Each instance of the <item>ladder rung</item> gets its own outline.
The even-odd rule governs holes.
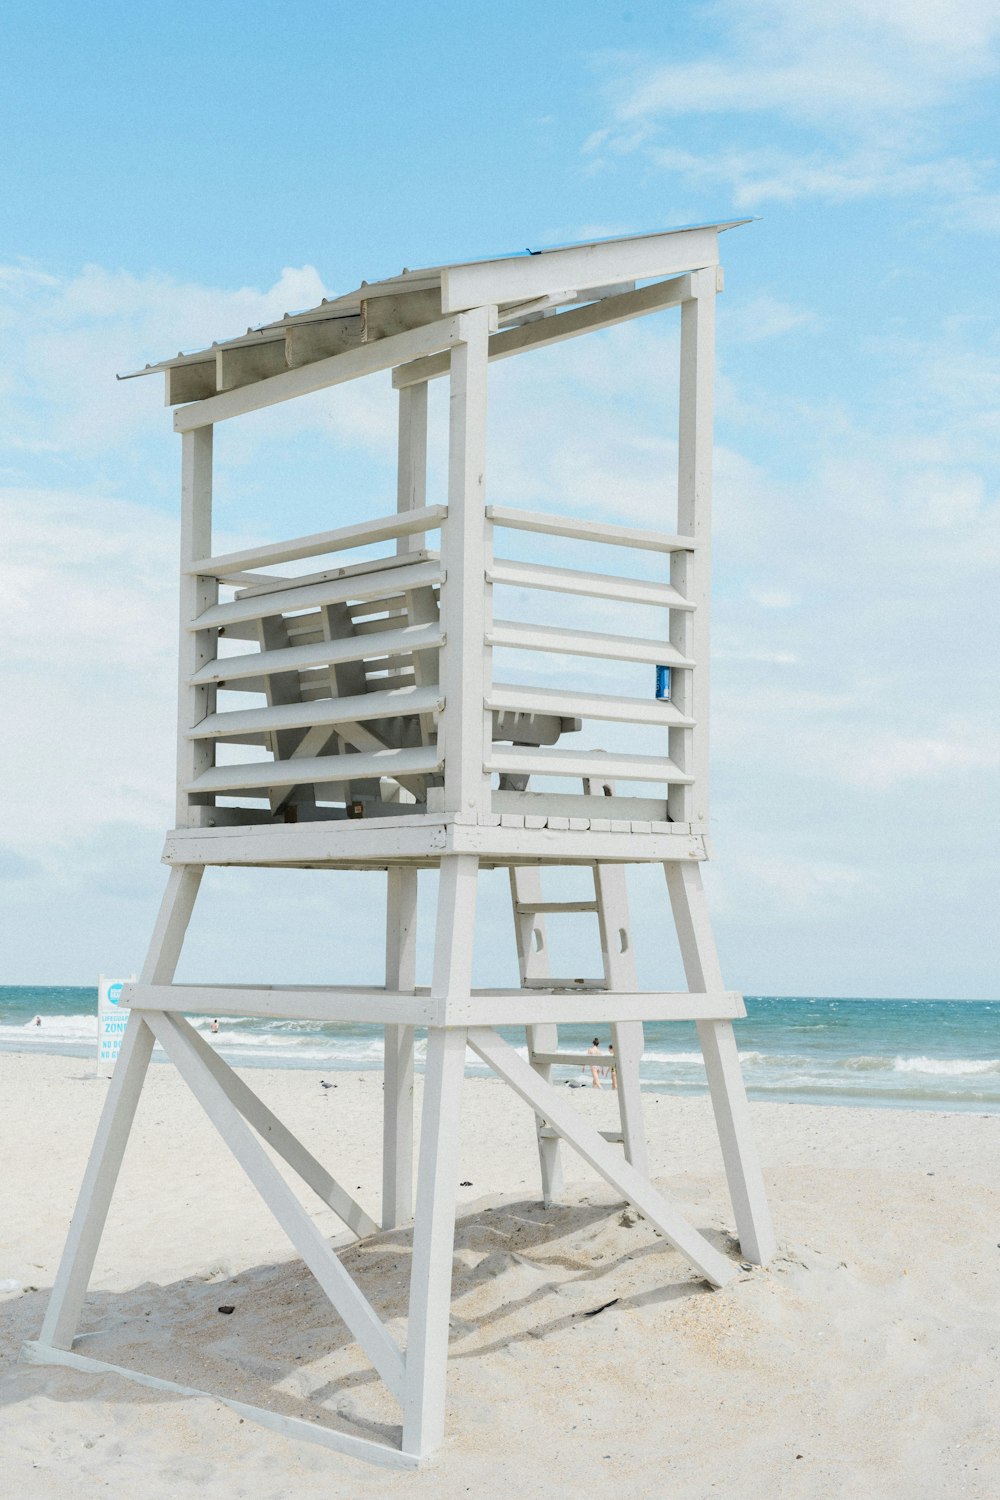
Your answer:
[[[516,902],[516,910],[519,915],[573,913],[596,913],[599,909],[596,900],[573,902]]]

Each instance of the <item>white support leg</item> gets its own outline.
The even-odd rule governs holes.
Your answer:
[[[542,898],[541,877],[537,867],[510,867],[509,874],[521,984],[528,979],[545,978],[549,973],[545,921],[536,908]],[[549,1207],[562,1196],[564,1188],[559,1137],[541,1134],[547,1122],[536,1117],[536,1128],[544,1206]],[[552,1053],[558,1049],[558,1026],[553,1023],[541,1023],[526,1027],[529,1057],[535,1070],[546,1083],[550,1081],[552,1069],[550,1064],[535,1063],[532,1059],[533,1052]]]
[[[611,990],[633,992],[638,988],[630,925],[625,866],[598,863],[593,866],[605,976]],[[645,1047],[642,1021],[617,1022],[611,1026],[613,1048],[617,1060],[615,1069],[624,1151],[627,1160],[643,1175],[648,1174],[648,1161],[640,1084],[640,1062]]]
[[[40,1336],[41,1344],[69,1351],[73,1341],[144,1080],[153,1045],[153,1035],[138,1012],[130,1015],[103,1109]]]
[[[140,977],[140,984],[170,984],[173,980],[183,943],[203,876],[204,867],[197,865],[172,866]]]
[[[461,1028],[430,1028],[428,1034],[412,1260],[402,1451],[420,1458],[427,1457],[442,1440],[444,1424],[461,1096],[464,1074],[467,1032]],[[443,857],[441,865],[432,992],[436,997],[469,995],[478,861],[473,855]]]
[[[701,1020],[697,1024],[742,1254],[751,1262],[764,1265],[775,1253],[775,1239],[762,1176],[753,1138],[744,1083],[731,1020]],[[688,985],[691,991],[722,990],[723,984],[698,864],[674,861],[664,867]]]
[[[407,1221],[412,1214],[414,1051],[414,1030],[413,1026],[394,1025],[385,1027],[384,1065],[382,1213],[382,1228],[392,1229]],[[415,953],[418,874],[416,870],[396,865],[388,870],[385,985],[390,992],[412,991],[415,984]]]

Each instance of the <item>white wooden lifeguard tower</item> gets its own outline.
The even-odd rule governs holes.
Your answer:
[[[719,224],[402,273],[268,326],[158,365],[183,443],[178,824],[167,838],[168,885],[140,981],[127,990],[131,1016],[42,1332],[29,1357],[100,1370],[71,1346],[153,1042],[160,1042],[403,1410],[399,1448],[229,1401],[269,1425],[378,1462],[413,1467],[443,1436],[460,1096],[468,1044],[536,1114],[543,1199],[560,1197],[560,1142],[567,1142],[715,1286],[735,1268],[661,1196],[648,1179],[639,1087],[644,1020],[696,1020],[744,1259],[763,1263],[774,1248],[731,1023],[745,1008],[723,985],[701,887],[708,821],[708,616],[713,347]],[[665,475],[662,528],[637,528],[609,494],[604,518],[512,509],[487,491],[485,446],[489,363],[672,308],[681,312],[677,486]],[[376,1222],[260,1101],[185,1019],[185,1013],[368,1022],[385,1025],[383,1228],[401,1225],[411,1216],[413,1028],[428,1032],[406,1349],[398,1346],[263,1149],[262,1137],[359,1237],[377,1231]],[[226,555],[212,554],[212,428],[240,415],[387,370],[399,395],[398,491],[395,511],[372,520],[318,509],[328,529]],[[384,986],[291,988],[172,983],[185,931],[206,865],[386,870],[388,905]],[[638,991],[625,887],[626,864],[662,864],[688,985],[685,992]],[[617,1060],[622,1131],[609,1139],[586,1123],[549,1079],[556,1064],[582,1060],[559,1046],[559,1023],[609,1024]],[[479,869],[509,869],[521,987],[472,989],[472,935]],[[596,977],[554,976],[548,969],[546,918],[583,911],[597,915],[604,971]],[[447,494],[427,495],[428,382],[449,379]],[[431,986],[415,986],[415,897],[420,869],[440,872]],[[584,866],[594,872],[592,899],[543,900],[540,873],[547,867]],[[497,1033],[496,1026],[526,1027],[528,1061]],[[495,595],[514,616],[495,617]],[[518,663],[501,681],[500,660]]]

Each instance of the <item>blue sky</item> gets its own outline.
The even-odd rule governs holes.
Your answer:
[[[171,808],[177,446],[156,379],[116,385],[113,375],[409,266],[671,225],[760,216],[722,239],[727,278],[719,325],[712,898],[728,982],[754,993],[996,996],[997,509],[1000,366],[995,269],[1000,248],[1000,3],[732,0],[716,4],[393,5],[10,3],[3,10],[0,180],[0,506],[5,543],[3,700],[9,707],[0,864],[8,926],[0,954],[0,982],[77,982],[139,965],[164,875],[157,860]],[[613,490],[631,515],[653,506],[666,436],[673,326],[659,320],[587,342],[587,350],[498,366],[488,485],[493,499],[596,507]],[[361,504],[384,510],[393,402],[387,386],[279,412],[220,443],[219,524],[235,540],[312,528],[331,471]],[[280,941],[298,933],[293,977],[360,976],[371,947],[356,940],[379,900],[373,883],[347,876],[216,876],[192,930],[187,977],[284,977]],[[649,871],[635,879],[635,903],[651,929],[642,979],[657,983],[662,893]],[[483,882],[483,960],[508,949],[502,887]]]

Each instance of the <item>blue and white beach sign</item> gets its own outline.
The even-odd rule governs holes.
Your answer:
[[[125,982],[135,982],[134,974],[127,981],[103,976],[99,977],[98,994],[98,1073],[109,1077],[116,1062],[129,1016],[129,1007],[121,1002]]]

